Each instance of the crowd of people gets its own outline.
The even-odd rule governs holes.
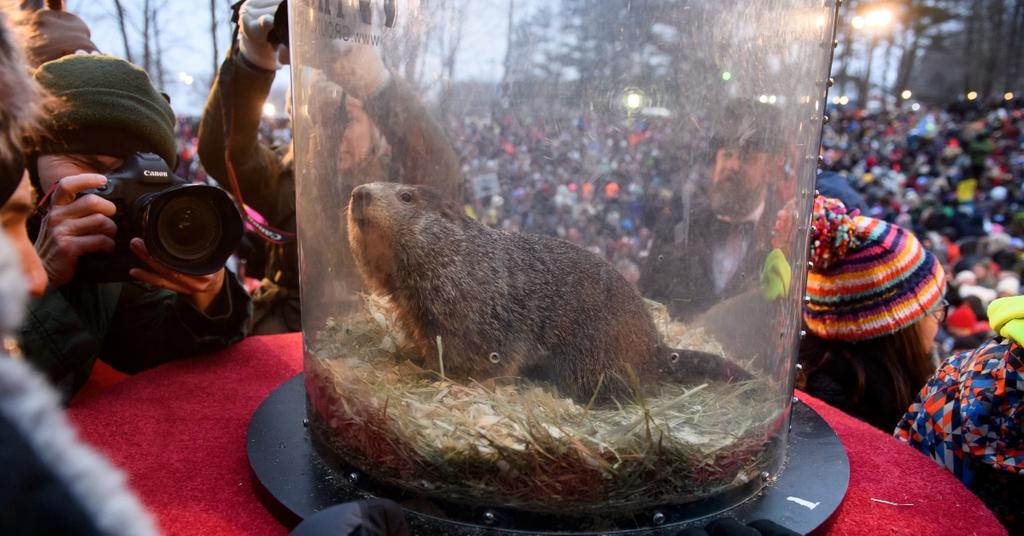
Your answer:
[[[974,347],[990,334],[985,309],[995,298],[1019,295],[1024,247],[1024,133],[1024,102],[1012,102],[871,112],[844,107],[831,110],[832,120],[824,127],[822,144],[823,170],[855,190],[860,214],[896,224],[914,232],[940,261],[949,277],[948,299],[952,307],[938,336],[941,354]],[[471,122],[457,125],[452,136],[467,174],[494,172],[501,191],[471,199],[471,211],[486,224],[510,230],[545,234],[569,240],[607,258],[629,277],[638,277],[639,267],[649,254],[659,216],[671,205],[678,163],[671,158],[673,121],[659,117],[643,117],[614,124],[601,123],[585,116],[561,122],[541,119],[481,125]]]
[[[1024,195],[1021,186],[1024,170],[1021,102],[1016,101],[987,104],[959,104],[944,108],[868,113],[853,108],[834,111],[835,121],[825,128],[822,144],[825,168],[840,173],[863,196],[865,214],[911,229],[942,262],[951,283],[947,298],[953,307],[939,336],[943,353],[972,348],[989,334],[985,310],[995,298],[1020,294],[1021,255],[1024,250]]]
[[[66,402],[86,384],[98,360],[129,374],[229,346],[247,335],[301,330],[298,246],[288,238],[297,228],[294,144],[286,122],[262,119],[262,105],[288,52],[267,39],[279,0],[246,0],[239,14],[239,35],[219,72],[202,117],[179,117],[142,70],[122,59],[98,53],[83,22],[63,11],[37,11],[26,24],[24,40],[0,20],[0,94],[6,95],[0,163],[4,234],[0,249],[13,246],[19,266],[0,255],[4,353],[19,354],[36,372],[0,361],[0,386],[12,378],[45,393],[37,405],[64,428],[52,389]],[[872,111],[836,107],[823,131],[819,183],[824,194],[814,200],[800,362],[799,387],[934,457],[980,495],[1013,531],[1022,527],[1020,512],[1004,494],[986,494],[994,485],[1019,491],[1024,471],[1021,386],[1024,376],[1024,302],[1020,301],[1024,245],[1024,102],[1010,101]],[[792,252],[796,157],[777,133],[779,110],[751,99],[726,101],[715,138],[684,160],[682,142],[696,147],[684,119],[640,111],[616,120],[588,114],[527,118],[496,110],[490,119],[435,120],[417,94],[369,48],[340,43],[336,68],[346,76],[315,82],[345,120],[330,163],[344,185],[359,177],[429,185],[463,199],[466,214],[491,227],[560,237],[605,258],[645,295],[682,320],[702,318],[709,308],[751,319],[747,337],[764,341],[792,328],[782,314],[793,300],[793,264],[805,262]],[[108,177],[141,153],[150,153],[187,181],[214,184],[245,196],[250,234],[230,264],[199,275],[170,268],[140,239],[114,223],[119,206],[101,195]],[[30,439],[10,442],[14,434],[0,435],[0,454],[28,462],[0,487],[9,496],[30,480],[46,479],[51,501],[71,503],[75,517],[48,516],[46,507],[20,521],[55,531],[105,530],[104,501],[53,476],[46,467],[62,454],[29,446],[39,444],[4,398],[29,394],[0,390],[0,425]],[[125,277],[106,279],[84,273],[88,255],[118,253],[135,259]],[[150,521],[126,491],[113,482],[106,493],[124,498],[144,534]],[[340,186],[324,194],[343,205],[349,192]],[[755,365],[778,347],[748,350]]]

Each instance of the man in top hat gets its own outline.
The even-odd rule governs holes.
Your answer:
[[[711,141],[712,154],[711,175],[704,192],[678,195],[673,199],[671,213],[662,216],[655,229],[655,237],[639,283],[641,292],[647,297],[665,304],[673,315],[684,320],[699,315],[718,303],[758,287],[780,207],[774,198],[774,190],[785,178],[785,145],[776,137],[780,122],[778,111],[772,106],[754,101],[735,100],[729,103],[716,123]]]

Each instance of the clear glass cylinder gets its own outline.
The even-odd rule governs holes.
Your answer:
[[[834,5],[823,0],[707,0],[639,2],[604,0],[294,0],[290,1],[293,116],[308,411],[317,446],[376,482],[449,504],[619,516],[723,494],[742,501],[782,467],[799,334],[807,234],[830,57]]]

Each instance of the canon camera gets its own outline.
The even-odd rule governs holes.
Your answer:
[[[142,238],[150,255],[162,264],[175,271],[192,275],[210,274],[220,269],[239,245],[243,231],[242,219],[235,204],[226,192],[216,187],[191,183],[174,175],[161,157],[151,153],[137,153],[128,157],[118,169],[106,175],[108,182],[103,187],[84,191],[81,195],[94,194],[115,203],[116,212],[113,218],[117,226],[113,253],[91,253],[80,258],[76,273],[96,281],[123,281],[131,279],[128,273],[131,268],[144,267],[142,261],[129,250],[129,241],[136,236]]]

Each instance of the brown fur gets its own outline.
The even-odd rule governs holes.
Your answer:
[[[656,328],[639,293],[605,260],[566,241],[537,235],[515,234],[489,228],[466,216],[461,209],[430,188],[378,182],[355,188],[348,208],[348,233],[351,250],[364,280],[372,290],[389,296],[397,307],[399,323],[411,336],[422,356],[436,368],[438,363],[437,337],[441,337],[445,373],[454,378],[522,377],[549,382],[575,400],[586,401],[603,385],[598,398],[625,395],[630,391],[626,364],[646,383],[664,373],[677,371],[677,363],[689,360],[701,369],[718,367],[722,360],[697,352],[682,352],[661,347]]]

